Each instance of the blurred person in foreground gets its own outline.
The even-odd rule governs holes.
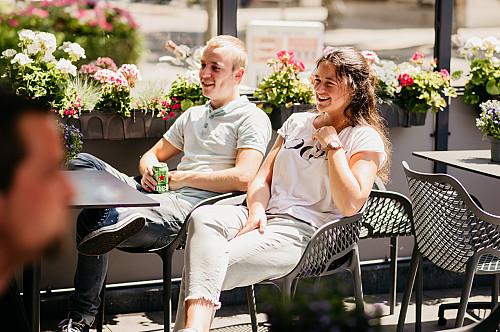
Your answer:
[[[299,261],[313,233],[324,224],[345,216],[352,216],[360,210],[370,194],[376,175],[387,179],[390,146],[385,133],[385,128],[376,107],[375,90],[376,78],[364,56],[353,48],[344,47],[330,49],[317,62],[314,77],[314,87],[317,103],[315,111],[293,114],[278,131],[278,138],[249,187],[247,194],[247,206],[202,206],[194,211],[189,221],[184,268],[174,331],[209,332],[213,313],[222,305],[219,300],[221,291],[251,285],[269,278],[282,277],[291,271]]]
[[[69,212],[68,206],[73,195],[72,189],[61,170],[64,154],[62,139],[55,120],[46,107],[34,101],[27,100],[7,92],[0,92],[0,262],[0,293],[4,290],[16,271],[23,265],[37,259],[43,254],[55,252],[63,242],[67,231]]]

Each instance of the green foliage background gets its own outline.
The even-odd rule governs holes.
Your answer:
[[[111,57],[119,66],[125,63],[137,63],[143,51],[144,38],[129,13],[121,9],[100,4],[100,2],[67,0],[59,0],[55,1],[31,2],[26,8],[21,8],[4,5],[0,6],[0,52],[12,48],[16,48],[19,30],[28,29],[53,33],[59,43],[63,40],[77,43],[85,49],[87,58],[80,61],[77,66],[93,61],[100,57]],[[94,15],[100,19],[94,24],[86,23],[75,16],[75,12],[88,13],[85,15]]]

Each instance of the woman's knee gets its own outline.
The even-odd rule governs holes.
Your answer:
[[[188,233],[192,233],[198,231],[202,231],[205,229],[212,229],[224,234],[233,233],[235,229],[241,229],[242,225],[241,219],[242,215],[240,215],[238,207],[233,206],[213,205],[202,206],[194,210],[189,218]]]

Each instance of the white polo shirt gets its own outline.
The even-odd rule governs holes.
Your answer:
[[[267,146],[271,137],[271,128],[269,117],[260,109],[248,101],[247,96],[242,96],[226,105],[214,110],[209,100],[205,105],[191,107],[180,116],[164,135],[165,139],[178,149],[185,153],[176,169],[183,171],[200,171],[205,172],[222,170],[234,167],[238,148],[250,148],[255,149],[265,154]]]

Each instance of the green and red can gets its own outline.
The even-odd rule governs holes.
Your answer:
[[[156,181],[157,181],[157,185],[155,187],[155,191],[158,193],[164,193],[168,191],[169,191],[168,180],[168,165],[165,163],[160,163],[158,164],[157,164],[152,167],[153,171],[153,176]]]

